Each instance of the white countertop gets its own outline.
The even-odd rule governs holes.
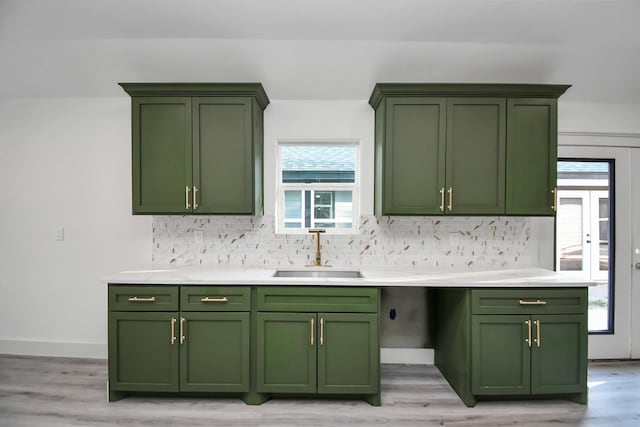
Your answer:
[[[528,269],[458,272],[418,272],[395,270],[379,270],[367,268],[359,269],[363,278],[272,277],[277,270],[273,268],[194,267],[172,267],[155,267],[124,271],[117,274],[103,278],[102,283],[122,284],[187,285],[292,285],[315,286],[365,286],[388,287],[554,287],[583,287],[589,285],[589,281],[579,276],[570,276],[543,269],[534,268]],[[304,267],[300,268],[282,268],[278,270],[312,270],[325,271],[329,270],[344,271],[358,270],[352,267],[348,268]]]

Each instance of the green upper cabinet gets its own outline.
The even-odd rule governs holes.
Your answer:
[[[132,96],[132,168],[133,214],[261,214],[263,206],[263,111],[270,102],[260,84],[200,84],[120,83],[124,90]]]
[[[192,186],[192,147],[191,124],[191,99],[186,97],[133,97],[132,102],[132,121],[133,207],[134,213],[157,213],[161,212],[182,213],[188,212],[185,206],[185,188]]]
[[[490,84],[376,84],[369,102],[375,110],[375,215],[554,215],[552,190],[555,186],[556,154],[556,100],[569,86],[561,85]]]
[[[446,213],[470,215],[475,214],[504,214],[505,127],[506,119],[504,98],[449,98],[447,104],[446,167]]]
[[[437,189],[445,187],[445,126],[446,100],[442,98],[411,98],[396,97],[387,99],[381,110],[382,114],[386,113],[384,137],[376,138],[377,142],[387,141],[376,148],[378,161],[382,162],[379,169],[383,171],[382,185],[376,186],[376,211],[397,214],[436,214],[440,212],[440,199]]]
[[[506,213],[512,215],[553,215],[556,209],[555,202],[557,167],[557,100],[553,98],[537,99],[517,98],[508,100],[507,111],[507,178],[506,182],[507,200]]]

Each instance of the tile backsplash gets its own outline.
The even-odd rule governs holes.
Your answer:
[[[360,234],[346,235],[321,235],[323,263],[338,267],[408,268],[418,270],[462,271],[501,268],[519,268],[536,267],[538,258],[538,244],[531,237],[530,219],[526,217],[391,217],[361,216]],[[300,267],[312,263],[315,256],[315,241],[313,235],[287,234],[276,234],[274,216],[154,216],[152,261],[156,266],[169,264],[250,267]]]

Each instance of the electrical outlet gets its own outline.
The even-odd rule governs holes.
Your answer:
[[[58,241],[64,241],[64,227],[60,226],[54,229],[55,240]]]
[[[203,244],[204,232],[203,230],[194,230],[194,240],[196,244]]]

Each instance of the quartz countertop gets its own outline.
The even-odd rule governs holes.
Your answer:
[[[539,268],[458,272],[422,272],[385,269],[324,267],[278,268],[252,268],[176,266],[154,267],[123,271],[102,279],[102,283],[117,284],[190,285],[277,285],[322,286],[407,287],[521,287],[525,288],[548,287],[584,287],[590,284],[588,280],[579,276],[570,276]],[[360,271],[363,277],[357,278],[313,277],[273,277],[277,270],[340,271]]]

